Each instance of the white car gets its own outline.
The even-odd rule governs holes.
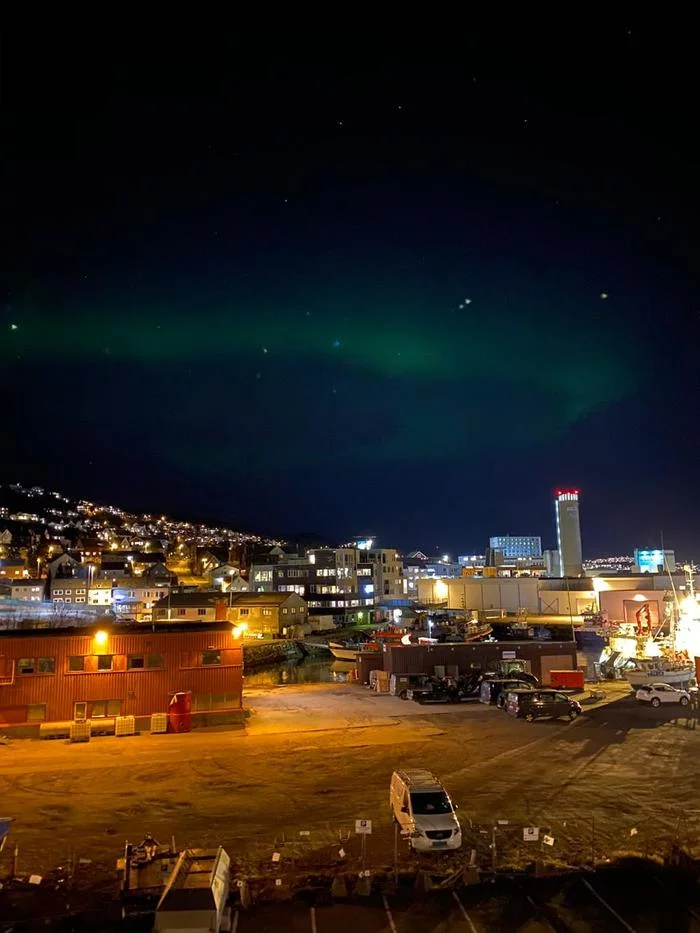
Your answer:
[[[678,704],[684,707],[688,705],[690,701],[690,694],[685,690],[680,689],[668,684],[659,683],[640,687],[636,692],[636,700],[649,703],[655,708],[667,703]]]

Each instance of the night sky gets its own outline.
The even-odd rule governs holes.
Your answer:
[[[576,34],[548,58],[549,38],[525,39],[518,56],[494,34],[470,38],[471,54],[396,58],[339,54],[338,60],[276,67],[196,41],[178,45],[130,44],[128,54],[105,44],[9,42],[4,135],[1,369],[3,379],[1,480],[37,483],[94,499],[277,534],[314,530],[331,541],[373,532],[384,545],[465,553],[483,549],[489,534],[542,534],[545,546],[554,545],[552,487],[571,483],[581,487],[584,556],[623,552],[660,542],[698,558],[698,189],[696,156],[697,84],[678,40],[635,25],[606,23]]]

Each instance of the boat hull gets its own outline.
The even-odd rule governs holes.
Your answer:
[[[329,648],[333,657],[337,660],[344,661],[355,662],[359,653],[357,649],[347,647],[330,643]]]
[[[632,688],[636,689],[642,686],[658,683],[665,683],[671,685],[687,684],[695,675],[694,669],[690,666],[685,668],[677,668],[666,670],[662,668],[654,669],[625,671],[624,676]]]

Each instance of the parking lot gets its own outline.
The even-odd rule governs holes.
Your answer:
[[[353,830],[356,818],[374,821],[364,860],[374,872],[393,868],[393,829],[388,804],[388,779],[396,767],[428,767],[437,773],[458,805],[464,832],[464,852],[443,859],[469,858],[473,848],[480,866],[492,867],[491,838],[495,831],[497,869],[538,859],[586,865],[629,850],[665,856],[674,844],[700,845],[698,752],[700,736],[680,709],[642,707],[624,685],[613,685],[602,702],[586,705],[580,720],[526,723],[480,703],[429,707],[371,694],[359,686],[325,684],[258,691],[249,697],[252,714],[245,730],[203,730],[190,734],[96,739],[86,745],[19,741],[0,749],[0,797],[6,814],[15,817],[11,839],[20,845],[19,871],[45,873],[60,864],[81,859],[79,874],[84,884],[111,882],[126,838],[137,842],[147,830],[164,842],[174,836],[178,846],[227,846],[238,875],[262,878],[266,884],[299,882],[308,871],[356,871],[362,856]],[[522,829],[534,825],[555,840],[550,847],[523,843]],[[401,839],[397,867],[412,870],[423,864]],[[460,908],[451,901],[450,923],[459,923]],[[6,846],[0,864],[6,870],[10,849]]]

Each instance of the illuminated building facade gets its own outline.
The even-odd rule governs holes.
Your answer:
[[[671,573],[675,572],[676,566],[675,552],[673,550],[651,549],[635,549],[634,554],[634,568],[635,572],[644,573],[662,573],[666,572]]]
[[[542,558],[542,548],[540,536],[524,536],[502,535],[500,536],[492,536],[489,540],[489,547],[493,550],[501,550],[504,558],[508,559],[527,558]]]
[[[555,510],[557,537],[557,547],[559,554],[561,575],[565,577],[580,577],[583,571],[582,560],[582,550],[579,509],[579,489],[558,489],[555,495]]]

